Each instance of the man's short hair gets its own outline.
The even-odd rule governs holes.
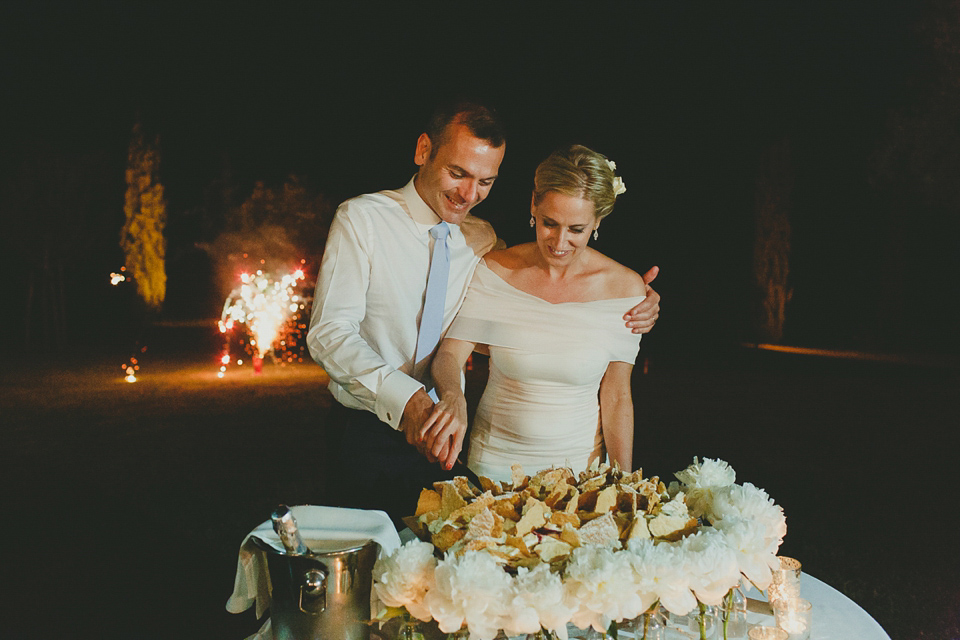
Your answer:
[[[426,132],[431,141],[431,157],[433,157],[445,141],[448,125],[456,123],[465,125],[473,136],[489,143],[494,147],[500,147],[505,143],[506,135],[500,116],[492,106],[473,99],[458,98],[441,103],[433,113],[427,125]]]

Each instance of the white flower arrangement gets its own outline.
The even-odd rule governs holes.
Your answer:
[[[468,628],[471,639],[493,640],[501,629],[508,635],[530,634],[545,629],[567,640],[567,625],[604,631],[614,622],[636,618],[656,605],[682,616],[702,605],[716,605],[744,579],[762,590],[770,586],[772,569],[778,566],[776,555],[787,529],[783,512],[763,490],[751,484],[735,485],[735,472],[723,461],[706,459],[701,463],[695,459],[694,464],[675,475],[681,483],[672,489],[673,501],[665,494],[662,509],[670,517],[685,517],[679,512],[688,507],[701,523],[694,532],[674,541],[649,537],[628,540],[625,544],[584,544],[574,549],[563,562],[546,562],[509,571],[495,555],[484,550],[450,551],[438,562],[429,543],[414,541],[379,559],[374,569],[375,589],[382,602],[391,607],[402,607],[421,621],[435,620],[445,634]]]

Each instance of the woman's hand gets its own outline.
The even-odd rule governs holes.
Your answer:
[[[422,445],[426,449],[428,458],[435,457],[445,469],[450,470],[461,452],[467,425],[467,411],[466,402],[461,386],[461,378],[465,362],[475,347],[475,343],[449,338],[445,338],[441,343],[433,360],[431,369],[438,394],[440,399],[418,433]]]
[[[435,405],[431,414],[424,423],[419,433],[419,437],[421,444],[431,456],[437,459],[446,470],[450,470],[461,452],[467,425],[467,410],[466,399],[462,393],[451,393],[441,397],[439,402]]]

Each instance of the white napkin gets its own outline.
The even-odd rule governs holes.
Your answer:
[[[375,540],[380,546],[380,553],[391,553],[401,545],[397,530],[385,512],[378,511],[306,505],[290,507],[302,536],[306,540]],[[227,612],[238,613],[248,610],[256,600],[256,613],[258,620],[270,604],[270,589],[265,552],[257,548],[250,539],[254,535],[282,550],[282,546],[270,520],[266,520],[246,536],[240,548],[233,592],[226,604]]]

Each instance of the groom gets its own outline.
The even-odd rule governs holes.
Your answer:
[[[470,215],[471,209],[487,197],[496,179],[505,150],[505,135],[496,111],[476,102],[460,101],[439,106],[417,142],[414,159],[419,171],[403,188],[362,195],[341,204],[331,225],[319,273],[307,341],[312,356],[330,375],[329,389],[338,403],[331,412],[332,449],[327,456],[329,500],[339,506],[386,510],[397,524],[402,516],[413,515],[420,489],[453,474],[441,467],[416,434],[434,406],[429,364],[438,341],[457,313],[478,260],[498,242],[490,223]],[[642,334],[651,330],[659,311],[659,295],[648,287],[648,297],[625,316],[627,326]],[[656,275],[656,267],[643,277],[649,283]]]

